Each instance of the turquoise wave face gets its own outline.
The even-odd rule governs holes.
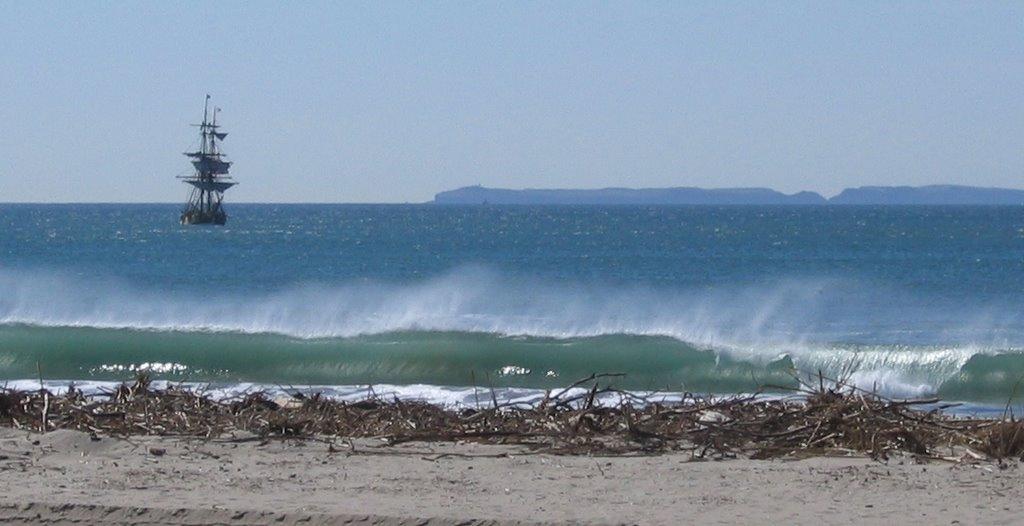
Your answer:
[[[982,401],[996,403],[1008,403],[1012,406],[1018,406],[1024,398],[1024,354],[1016,352],[1001,354],[979,354],[971,357],[957,373],[942,382],[938,391],[945,399],[957,400]]]
[[[346,338],[300,339],[270,334],[196,333],[49,327],[0,327],[0,378],[18,379],[35,377],[37,362],[48,379],[122,380],[134,370],[147,369],[158,378],[197,382],[249,382],[305,385],[396,384],[555,388],[597,372],[625,373],[625,377],[615,383],[624,388],[732,392],[748,391],[764,383],[792,385],[791,364],[785,359],[763,366],[735,360],[664,337],[621,336],[563,339],[527,337],[513,338],[484,333],[406,332]]]
[[[703,348],[670,337],[619,335],[576,338],[508,337],[487,333],[445,332],[400,332],[344,338],[303,339],[271,334],[187,332],[7,325],[0,327],[0,379],[34,379],[40,370],[46,379],[121,380],[143,369],[159,379],[175,381],[285,385],[420,384],[454,386],[557,388],[594,373],[622,373],[626,376],[613,381],[617,387],[633,390],[655,390],[729,394],[759,390],[778,391],[797,385],[796,377],[809,377],[820,371],[828,377],[851,367],[856,381],[864,388],[875,388],[895,396],[939,395],[947,399],[983,402],[1005,402],[1024,373],[1024,355],[1016,352],[990,355],[974,351],[921,347],[822,348],[780,353],[773,359],[759,359],[740,350]]]

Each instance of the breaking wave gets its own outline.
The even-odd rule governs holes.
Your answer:
[[[0,379],[33,378],[40,363],[48,378],[101,380],[123,378],[128,371],[146,370],[162,378],[190,381],[251,382],[312,385],[382,384],[548,388],[563,385],[593,372],[623,372],[622,388],[726,393],[793,384],[793,373],[835,375],[850,367],[857,385],[904,397],[936,393],[962,400],[1005,400],[1024,371],[1018,310],[1005,305],[976,305],[836,279],[803,279],[688,290],[634,285],[549,282],[507,275],[477,267],[465,267],[438,277],[403,283],[356,281],[340,284],[311,284],[267,292],[218,292],[213,282],[208,290],[147,289],[114,279],[7,270],[0,273]]]

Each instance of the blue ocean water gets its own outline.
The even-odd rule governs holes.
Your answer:
[[[230,205],[227,227],[179,226],[177,205],[5,205],[0,205],[0,380],[32,379],[40,368],[48,380],[119,380],[142,368],[168,380],[229,384],[324,385],[383,384],[413,386],[552,388],[598,371],[627,373],[617,384],[629,389],[731,393],[794,383],[793,374],[836,374],[852,368],[855,383],[897,396],[940,395],[949,399],[1005,403],[1024,373],[1024,209],[1017,207],[731,207],[340,205]]]

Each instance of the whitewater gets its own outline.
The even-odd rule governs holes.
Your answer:
[[[213,384],[228,390],[255,384],[313,386],[348,394],[379,384],[409,396],[465,400],[474,385],[499,389],[513,397],[560,387],[595,372],[625,373],[618,386],[640,391],[728,393],[784,390],[802,376],[848,374],[857,385],[897,397],[931,396],[985,403],[1005,403],[1024,373],[1022,302],[1022,213],[1013,207],[886,207],[509,207],[240,205],[228,229],[186,228],[167,219],[174,208],[162,205],[0,205],[0,381],[25,382],[44,370],[47,382],[110,382],[144,370],[163,380]]]

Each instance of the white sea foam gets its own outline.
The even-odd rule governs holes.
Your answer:
[[[357,402],[371,398],[398,399],[405,401],[419,401],[450,408],[476,408],[489,407],[496,401],[502,405],[536,406],[551,392],[560,393],[565,399],[588,394],[587,388],[572,388],[565,392],[522,388],[497,388],[493,390],[487,389],[419,384],[411,385],[312,385],[283,387],[279,385],[251,383],[219,384],[197,383],[172,383],[177,386],[195,390],[219,401],[231,401],[259,391],[274,399],[300,394],[308,396],[318,394],[338,401]],[[102,396],[115,390],[119,382],[96,381],[45,380],[42,386],[53,394],[64,394],[72,384],[87,396]],[[636,403],[642,400],[663,403],[675,403],[689,399],[690,393],[666,391],[628,391],[629,401]],[[951,403],[948,412],[965,415],[999,415],[1005,409],[1002,404]],[[0,382],[0,388],[27,391],[39,389],[41,384],[35,378]],[[595,406],[616,407],[625,400],[619,393],[602,393],[595,398]],[[761,399],[795,398],[795,395],[759,394]],[[166,381],[154,381],[152,385],[157,389],[164,389],[173,384]],[[753,394],[740,394],[734,396],[747,397]]]
[[[561,394],[564,399],[587,395],[590,388],[580,387],[551,390],[524,388],[482,388],[420,384],[402,385],[381,384],[373,385],[314,385],[286,386],[243,382],[230,384],[186,382],[182,383],[157,380],[151,384],[154,389],[165,389],[172,385],[200,392],[215,400],[223,401],[237,399],[255,392],[263,393],[270,398],[288,397],[298,394],[307,396],[317,394],[339,401],[356,402],[374,398],[386,400],[419,401],[446,407],[465,408],[490,407],[496,401],[502,405],[517,405],[532,406],[538,404],[552,393]],[[104,395],[116,389],[121,382],[102,381],[45,380],[41,386],[56,395],[65,394],[71,385],[88,396]],[[629,391],[630,399],[665,403],[678,402],[691,395],[681,392],[659,391]],[[22,379],[0,382],[0,388],[24,391],[33,391],[39,389],[41,385],[37,379]],[[613,407],[623,402],[623,395],[618,393],[601,393],[595,400],[598,405]]]

